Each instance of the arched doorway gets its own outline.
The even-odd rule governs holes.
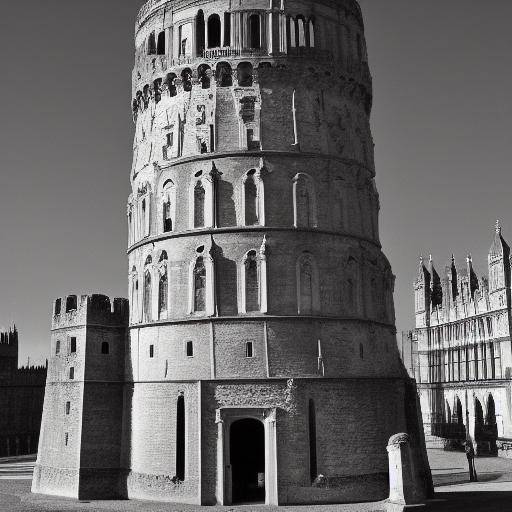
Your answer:
[[[475,450],[477,455],[481,454],[484,449],[484,437],[485,439],[484,430],[484,418],[482,406],[478,398],[475,398],[474,402],[475,414],[474,419],[475,423],[474,432],[474,438],[476,445]]]
[[[497,455],[497,450],[496,441],[498,436],[497,427],[495,404],[492,394],[489,394],[487,405],[487,413],[485,418],[484,433],[488,446],[488,450],[489,454],[493,455]]]
[[[265,436],[263,423],[257,419],[245,418],[233,422],[230,429],[230,459],[232,479],[232,503],[250,503],[265,502]]]

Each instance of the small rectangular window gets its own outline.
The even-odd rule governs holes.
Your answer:
[[[68,402],[70,401],[66,402],[66,408],[65,406],[66,415],[69,415],[70,413],[70,402]]]
[[[55,301],[54,314],[55,315],[59,315],[61,312],[62,302],[60,298]]]
[[[102,342],[101,349],[101,353],[104,355],[108,355],[109,353],[109,343],[107,342]]]
[[[71,337],[70,340],[70,353],[76,353],[77,349],[77,346],[76,337]]]
[[[187,341],[186,344],[186,356],[188,357],[192,357],[194,356],[193,343],[192,341]]]
[[[252,358],[254,354],[253,349],[253,342],[247,342],[245,346],[246,357],[248,358]]]
[[[74,379],[74,367],[71,367],[69,371],[69,379],[72,380]]]
[[[68,446],[69,437],[69,433],[66,432],[65,435],[65,445]]]
[[[154,357],[154,345],[150,345],[149,348],[149,357],[152,358]]]

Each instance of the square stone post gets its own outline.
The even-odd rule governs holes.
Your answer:
[[[389,502],[404,505],[422,504],[426,498],[423,483],[419,477],[414,463],[413,452],[409,435],[405,433],[401,433],[393,436],[389,440],[387,448],[389,459],[389,469],[390,489]]]

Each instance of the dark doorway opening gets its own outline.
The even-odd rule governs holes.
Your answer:
[[[196,56],[202,56],[205,49],[205,22],[203,10],[199,10],[196,19]]]
[[[185,402],[183,396],[179,396],[177,402],[177,410],[176,433],[176,478],[180,481],[185,481]]]
[[[232,469],[232,503],[265,503],[265,448],[264,427],[263,423],[255,419],[243,419],[232,423],[230,431],[230,461]]]

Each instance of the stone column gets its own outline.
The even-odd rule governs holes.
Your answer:
[[[423,483],[417,472],[414,461],[411,440],[408,434],[404,433],[400,433],[391,437],[388,443],[387,449],[389,458],[389,467],[390,489],[389,502],[403,505],[420,504],[424,502],[426,498]]]
[[[217,426],[217,469],[216,492],[216,498],[217,504],[223,506],[225,503],[225,498],[224,494],[225,488],[224,459],[224,422],[221,417],[220,410],[217,410],[217,416],[216,420]]]

